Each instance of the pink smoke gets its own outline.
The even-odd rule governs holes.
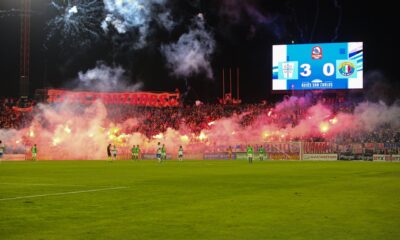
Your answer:
[[[0,139],[7,145],[13,144],[29,152],[30,148],[34,143],[38,145],[39,153],[42,159],[104,159],[106,155],[106,147],[109,143],[118,145],[119,149],[125,148],[129,149],[133,145],[139,144],[145,152],[154,153],[158,141],[165,144],[169,153],[176,153],[181,144],[187,153],[204,151],[215,145],[258,144],[274,141],[300,141],[312,137],[322,137],[329,140],[334,139],[337,135],[351,131],[351,132],[368,133],[383,124],[387,124],[396,129],[400,128],[400,107],[395,104],[389,107],[383,103],[372,103],[364,102],[355,106],[353,113],[341,112],[334,113],[331,107],[320,103],[312,104],[309,99],[292,97],[277,104],[271,108],[265,107],[264,111],[256,116],[248,125],[244,126],[241,123],[245,117],[253,113],[245,113],[226,118],[210,121],[202,131],[196,133],[191,131],[182,121],[178,130],[169,128],[164,132],[148,137],[138,132],[127,131],[141,124],[140,118],[133,117],[121,123],[112,122],[107,116],[107,110],[100,100],[87,107],[78,106],[74,104],[66,103],[56,105],[40,104],[36,107],[35,117],[27,128],[20,130],[8,130],[0,129]]]

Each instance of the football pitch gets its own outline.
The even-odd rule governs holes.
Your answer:
[[[50,161],[28,162],[0,162],[0,239],[187,239],[349,239],[400,239],[400,163],[380,162],[339,162],[255,161],[251,166],[245,161],[203,161],[169,161],[159,164],[154,161],[119,161],[110,163],[105,161]]]

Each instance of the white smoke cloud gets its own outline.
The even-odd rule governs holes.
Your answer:
[[[170,12],[171,11],[165,11],[157,15],[157,22],[167,30],[171,32],[176,25],[176,23],[174,21]]]
[[[203,15],[200,12],[194,19],[192,28],[186,33],[180,36],[179,40],[175,43],[161,46],[161,52],[165,55],[167,62],[167,67],[172,70],[172,73],[177,76],[183,77],[187,77],[204,72],[205,72],[208,78],[213,78],[213,74],[210,62],[216,44],[212,34],[205,28],[205,23]]]
[[[108,66],[103,63],[98,62],[96,67],[85,72],[78,72],[79,84],[79,88],[89,89],[92,91],[137,91],[144,85],[140,82],[135,84],[134,85],[130,84],[125,74],[125,70],[121,66],[113,67]]]
[[[390,124],[392,128],[396,129],[400,128],[400,107],[397,103],[389,106],[382,102],[376,103],[367,102],[363,102],[355,108],[354,113],[358,118],[359,123],[365,130],[370,131],[380,125],[385,124]]]
[[[139,33],[139,37],[138,42],[134,44],[137,49],[146,46],[146,39],[150,30],[150,25],[152,21],[156,21],[160,23],[160,25],[170,31],[175,25],[170,13],[170,11],[165,5],[168,0],[103,0],[105,9],[107,13],[106,17],[101,24],[102,29],[106,32],[108,32],[111,25],[118,33],[123,34],[132,29],[136,29]]]

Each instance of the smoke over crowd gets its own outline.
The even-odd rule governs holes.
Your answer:
[[[170,152],[176,152],[180,144],[189,152],[206,151],[216,145],[235,146],[239,144],[248,144],[257,145],[266,142],[305,141],[312,141],[316,138],[320,141],[336,142],[346,136],[366,137],[362,141],[382,141],[377,139],[367,139],[370,134],[383,128],[395,132],[400,128],[400,106],[396,103],[390,106],[382,103],[361,102],[350,109],[334,110],[332,105],[320,102],[314,103],[308,98],[291,97],[275,105],[252,105],[244,107],[237,111],[225,112],[219,105],[199,106],[193,106],[186,114],[179,107],[151,110],[130,106],[117,110],[121,106],[107,106],[99,101],[91,105],[81,105],[74,103],[40,104],[34,108],[32,119],[21,129],[0,129],[0,139],[9,145],[14,145],[26,150],[34,143],[38,145],[43,155],[49,159],[100,159],[105,157],[105,147],[110,143],[122,147],[128,147],[139,144],[147,152],[154,152],[157,142],[165,143]],[[147,126],[150,130],[142,131]],[[154,126],[147,122],[153,121]]]
[[[270,141],[311,141],[316,138],[322,141],[337,141],[350,134],[367,138],[372,133],[381,128],[398,130],[400,126],[400,107],[398,102],[393,102],[389,105],[382,102],[361,102],[349,107],[339,107],[306,97],[291,97],[275,104],[244,105],[236,107],[232,110],[226,110],[218,104],[194,106],[187,108],[149,109],[130,106],[110,106],[98,101],[91,105],[81,105],[67,101],[61,104],[49,104],[41,103],[34,107],[31,113],[24,113],[25,123],[17,127],[4,127],[0,124],[0,139],[7,145],[26,151],[33,144],[37,144],[40,153],[50,159],[104,159],[105,149],[109,142],[123,148],[138,144],[149,151],[153,152],[157,142],[165,143],[168,149],[175,152],[180,145],[191,151],[203,150],[219,144],[231,145],[240,144],[259,144]],[[214,57],[221,45],[217,37],[226,39],[234,34],[225,30],[243,26],[246,20],[246,38],[253,38],[257,30],[262,31],[266,29],[275,41],[287,40],[293,37],[284,26],[288,21],[287,15],[279,14],[275,11],[261,10],[254,1],[226,0],[217,1],[217,8],[206,12],[197,1],[183,4],[189,11],[181,11],[182,16],[176,13],[175,1],[163,0],[106,0],[100,1],[70,0],[64,1],[52,0],[50,6],[55,12],[55,16],[47,22],[47,41],[56,41],[61,46],[69,45],[84,49],[91,48],[100,41],[105,41],[113,47],[110,51],[127,51],[128,64],[122,65],[114,58],[108,61],[100,58],[91,63],[92,67],[79,69],[73,82],[76,88],[91,91],[140,91],[147,81],[137,80],[133,83],[130,74],[136,68],[132,63],[139,54],[150,52],[163,58],[163,66],[170,77],[187,80],[193,77],[200,76],[207,80],[216,78],[216,67],[212,65]],[[296,39],[302,39],[306,31],[294,19],[300,36]],[[219,26],[210,26],[210,17],[216,18]],[[339,31],[341,15],[334,31],[336,40]],[[333,1],[335,9],[341,13],[342,9],[338,1]],[[311,40],[315,29],[308,30]],[[118,45],[130,46],[124,49]]]

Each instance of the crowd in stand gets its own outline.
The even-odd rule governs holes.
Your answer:
[[[245,127],[251,125],[259,116],[269,116],[264,119],[265,124],[274,124],[283,127],[288,125],[296,126],[305,116],[306,111],[310,105],[316,104],[316,100],[308,102],[307,104],[296,102],[290,107],[285,107],[281,110],[265,103],[259,104],[243,104],[233,105],[211,104],[204,104],[188,106],[159,108],[151,107],[140,107],[128,105],[106,105],[108,120],[115,123],[121,123],[131,118],[137,119],[139,123],[123,131],[127,133],[139,132],[151,137],[159,133],[164,132],[169,128],[178,129],[182,126],[197,134],[202,130],[211,127],[210,122],[223,118],[237,116],[241,125]],[[35,112],[35,108],[31,111],[19,111],[14,108],[19,106],[19,100],[10,98],[0,99],[0,129],[20,129],[29,126]],[[400,129],[393,129],[385,125],[370,132],[354,132],[348,131],[336,137],[336,142],[356,142],[360,143],[369,142],[400,142]],[[354,109],[355,103],[347,101],[340,101],[332,102],[328,99],[317,100],[323,104],[331,106],[334,112],[347,112],[351,113]],[[320,137],[305,139],[311,141],[325,141]],[[31,101],[28,105],[35,105]],[[297,140],[295,139],[284,139],[287,140]],[[80,110],[85,110],[82,106]]]
[[[203,104],[199,106],[170,107],[164,108],[140,107],[107,105],[108,119],[113,122],[123,122],[133,117],[137,119],[141,123],[134,128],[128,130],[128,132],[140,132],[149,137],[153,136],[161,132],[165,132],[169,128],[178,129],[182,126],[184,126],[194,133],[200,133],[201,130],[209,128],[211,122],[226,117],[226,118],[231,117],[234,115],[240,116],[240,123],[244,126],[248,125],[261,113],[267,111],[268,107],[264,105],[256,104],[229,105],[213,104]]]
[[[18,99],[10,98],[3,98],[5,99],[0,99],[0,129],[20,129],[25,127],[28,126],[32,119],[32,115],[30,111],[18,111],[21,110],[17,108],[20,104],[20,103]],[[33,104],[32,100],[29,104]]]

